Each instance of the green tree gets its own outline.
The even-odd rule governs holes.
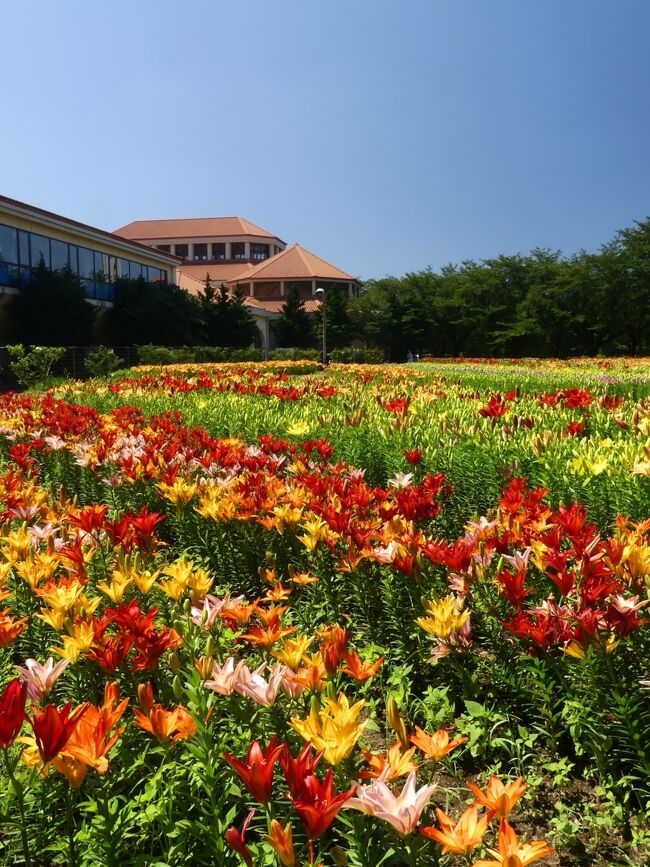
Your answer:
[[[119,280],[114,285],[115,295],[114,306],[111,312],[111,321],[114,343],[124,345],[140,345],[151,344],[167,346],[200,345],[205,342],[206,326],[200,301],[175,285],[146,282],[142,277],[135,280]]]
[[[347,289],[336,284],[332,284],[326,288],[326,305],[327,343],[328,349],[344,347],[349,345],[354,337],[353,324],[348,308]],[[315,318],[315,330],[319,345],[322,341],[322,313],[318,311]]]
[[[272,327],[275,334],[278,345],[282,347],[310,347],[314,345],[314,331],[311,316],[306,312],[304,303],[300,296],[299,287],[295,284],[289,284],[286,298],[281,309],[281,317],[272,323]]]
[[[258,338],[258,330],[254,320],[244,303],[244,297],[238,286],[232,293],[223,283],[216,291],[207,276],[203,292],[200,298],[201,307],[206,327],[208,345],[215,346],[244,348],[251,345]]]
[[[88,346],[92,341],[92,331],[96,310],[86,299],[83,286],[79,278],[68,267],[54,271],[41,262],[30,283],[22,287],[12,304],[12,312],[16,325],[19,342],[29,345],[50,346]]]

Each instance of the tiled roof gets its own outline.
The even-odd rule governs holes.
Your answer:
[[[273,313],[281,313],[286,299],[281,299],[267,300],[250,297],[246,297],[244,302],[248,305],[262,308]],[[307,313],[315,313],[320,307],[321,302],[317,299],[309,299],[303,300],[304,308]]]
[[[193,264],[182,264],[179,270],[204,284],[206,275],[208,272],[213,285],[220,285],[221,282],[226,282],[233,281],[239,275],[247,274],[253,267],[249,262],[230,262],[226,263],[210,262],[205,261]]]
[[[355,278],[321,258],[303,248],[299,244],[296,244],[255,266],[247,273],[231,279],[231,283],[239,280],[243,282],[312,279],[318,279],[330,281],[347,281],[358,282]]]
[[[200,295],[204,287],[204,280],[199,280],[185,273],[180,268],[178,271],[178,286],[190,294],[196,296]]]
[[[272,239],[280,241],[279,237],[241,217],[217,217],[211,218],[170,219],[156,220],[137,220],[115,230],[115,234],[134,240],[161,241],[179,238],[204,238],[238,236],[244,235]]]

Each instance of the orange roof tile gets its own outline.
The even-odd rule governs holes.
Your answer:
[[[115,234],[134,240],[158,241],[171,240],[178,238],[204,238],[238,236],[242,235],[266,238],[281,241],[279,237],[241,217],[216,217],[210,218],[170,219],[154,220],[136,220],[115,230]]]
[[[330,281],[347,281],[358,282],[355,278],[295,243],[294,245],[255,266],[247,273],[232,279],[228,282],[244,282],[311,279],[318,279]]]
[[[232,262],[222,263],[210,261],[204,261],[194,264],[184,264],[180,266],[180,271],[197,280],[204,284],[206,275],[209,273],[213,285],[218,285],[222,282],[234,281],[237,276],[247,274],[254,266],[247,262]]]
[[[272,313],[281,313],[286,299],[265,300],[248,296],[244,300],[245,304],[252,307],[258,307],[266,310]],[[321,302],[317,299],[310,299],[303,300],[304,308],[307,313],[314,313],[320,308]]]

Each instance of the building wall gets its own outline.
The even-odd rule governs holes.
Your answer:
[[[54,223],[42,222],[37,218],[27,214],[17,215],[10,211],[6,211],[0,206],[0,223],[55,239],[85,247],[89,247],[102,253],[121,258],[131,259],[149,267],[164,268],[168,271],[171,283],[176,281],[176,266],[171,263],[162,263],[160,257],[148,255],[146,250],[128,245],[123,246],[118,242],[113,244],[110,239],[104,235],[76,230],[74,226],[65,227],[59,226]]]
[[[176,245],[183,245],[188,247],[188,255],[186,261],[190,262],[201,261],[265,261],[252,259],[250,247],[251,244],[263,244],[268,246],[268,259],[278,252],[285,249],[286,245],[282,243],[277,239],[250,235],[235,235],[233,236],[223,236],[172,238],[138,239],[140,243],[155,247],[162,245],[170,246],[170,252],[174,253]],[[213,259],[211,253],[212,244],[226,244],[225,259]],[[208,244],[208,259],[195,259],[194,244]],[[244,258],[235,260],[232,255],[231,245],[235,243],[245,244]]]

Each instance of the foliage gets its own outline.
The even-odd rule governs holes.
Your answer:
[[[41,262],[34,272],[32,280],[21,287],[20,293],[11,300],[11,311],[15,321],[19,341],[28,345],[51,346],[55,345],[86,346],[92,342],[92,329],[96,310],[87,302],[81,280],[68,267],[54,271]]]
[[[384,360],[383,354],[381,350],[376,348],[368,348],[346,347],[332,350],[329,354],[330,360],[335,363],[362,364],[381,364]]]
[[[311,316],[306,312],[304,302],[300,297],[300,293],[298,285],[290,283],[287,290],[287,295],[281,309],[281,315],[279,319],[272,322],[271,326],[276,336],[277,341],[280,347],[292,347],[305,348],[314,346],[313,320]]]
[[[320,350],[308,348],[293,347],[291,348],[277,348],[272,350],[270,354],[271,360],[303,360],[319,361],[321,357]]]
[[[348,346],[353,338],[353,323],[349,312],[347,291],[343,285],[331,284],[326,289],[326,310],[327,342],[328,354],[331,349]],[[317,345],[322,345],[322,314],[319,310],[315,315],[314,327]]]
[[[597,253],[580,252],[567,258],[556,251],[535,249],[527,255],[500,256],[479,262],[468,260],[459,265],[448,265],[435,272],[431,269],[367,282],[360,298],[349,301],[354,335],[383,350],[390,361],[404,361],[408,354],[491,356],[548,356],[593,355],[601,353],[640,355],[650,350],[650,218],[630,228],[623,230]]]
[[[64,347],[34,346],[28,349],[21,344],[7,346],[7,350],[14,359],[10,364],[10,369],[22,386],[29,387],[45,380],[50,376],[53,365],[64,356],[66,351]]]
[[[242,348],[251,346],[259,337],[259,332],[252,316],[244,304],[244,296],[238,286],[233,292],[223,284],[216,291],[207,276],[206,282],[200,300],[202,312],[206,325],[207,341],[209,345]]]
[[[247,348],[242,350],[230,347],[208,346],[198,346],[168,347],[149,344],[138,348],[138,355],[140,363],[144,365],[168,365],[188,363],[217,362],[225,362],[232,361],[236,362],[257,361],[261,358],[260,350]]]
[[[156,342],[169,346],[181,346],[187,343],[198,344],[204,342],[206,329],[199,301],[177,286],[159,283],[148,283],[142,277],[135,280],[120,279],[114,283],[115,301],[109,316],[115,343],[119,339],[120,345],[138,345]]]
[[[123,362],[115,353],[111,348],[100,346],[90,352],[86,357],[84,364],[89,374],[94,377],[106,376],[123,366]]]

